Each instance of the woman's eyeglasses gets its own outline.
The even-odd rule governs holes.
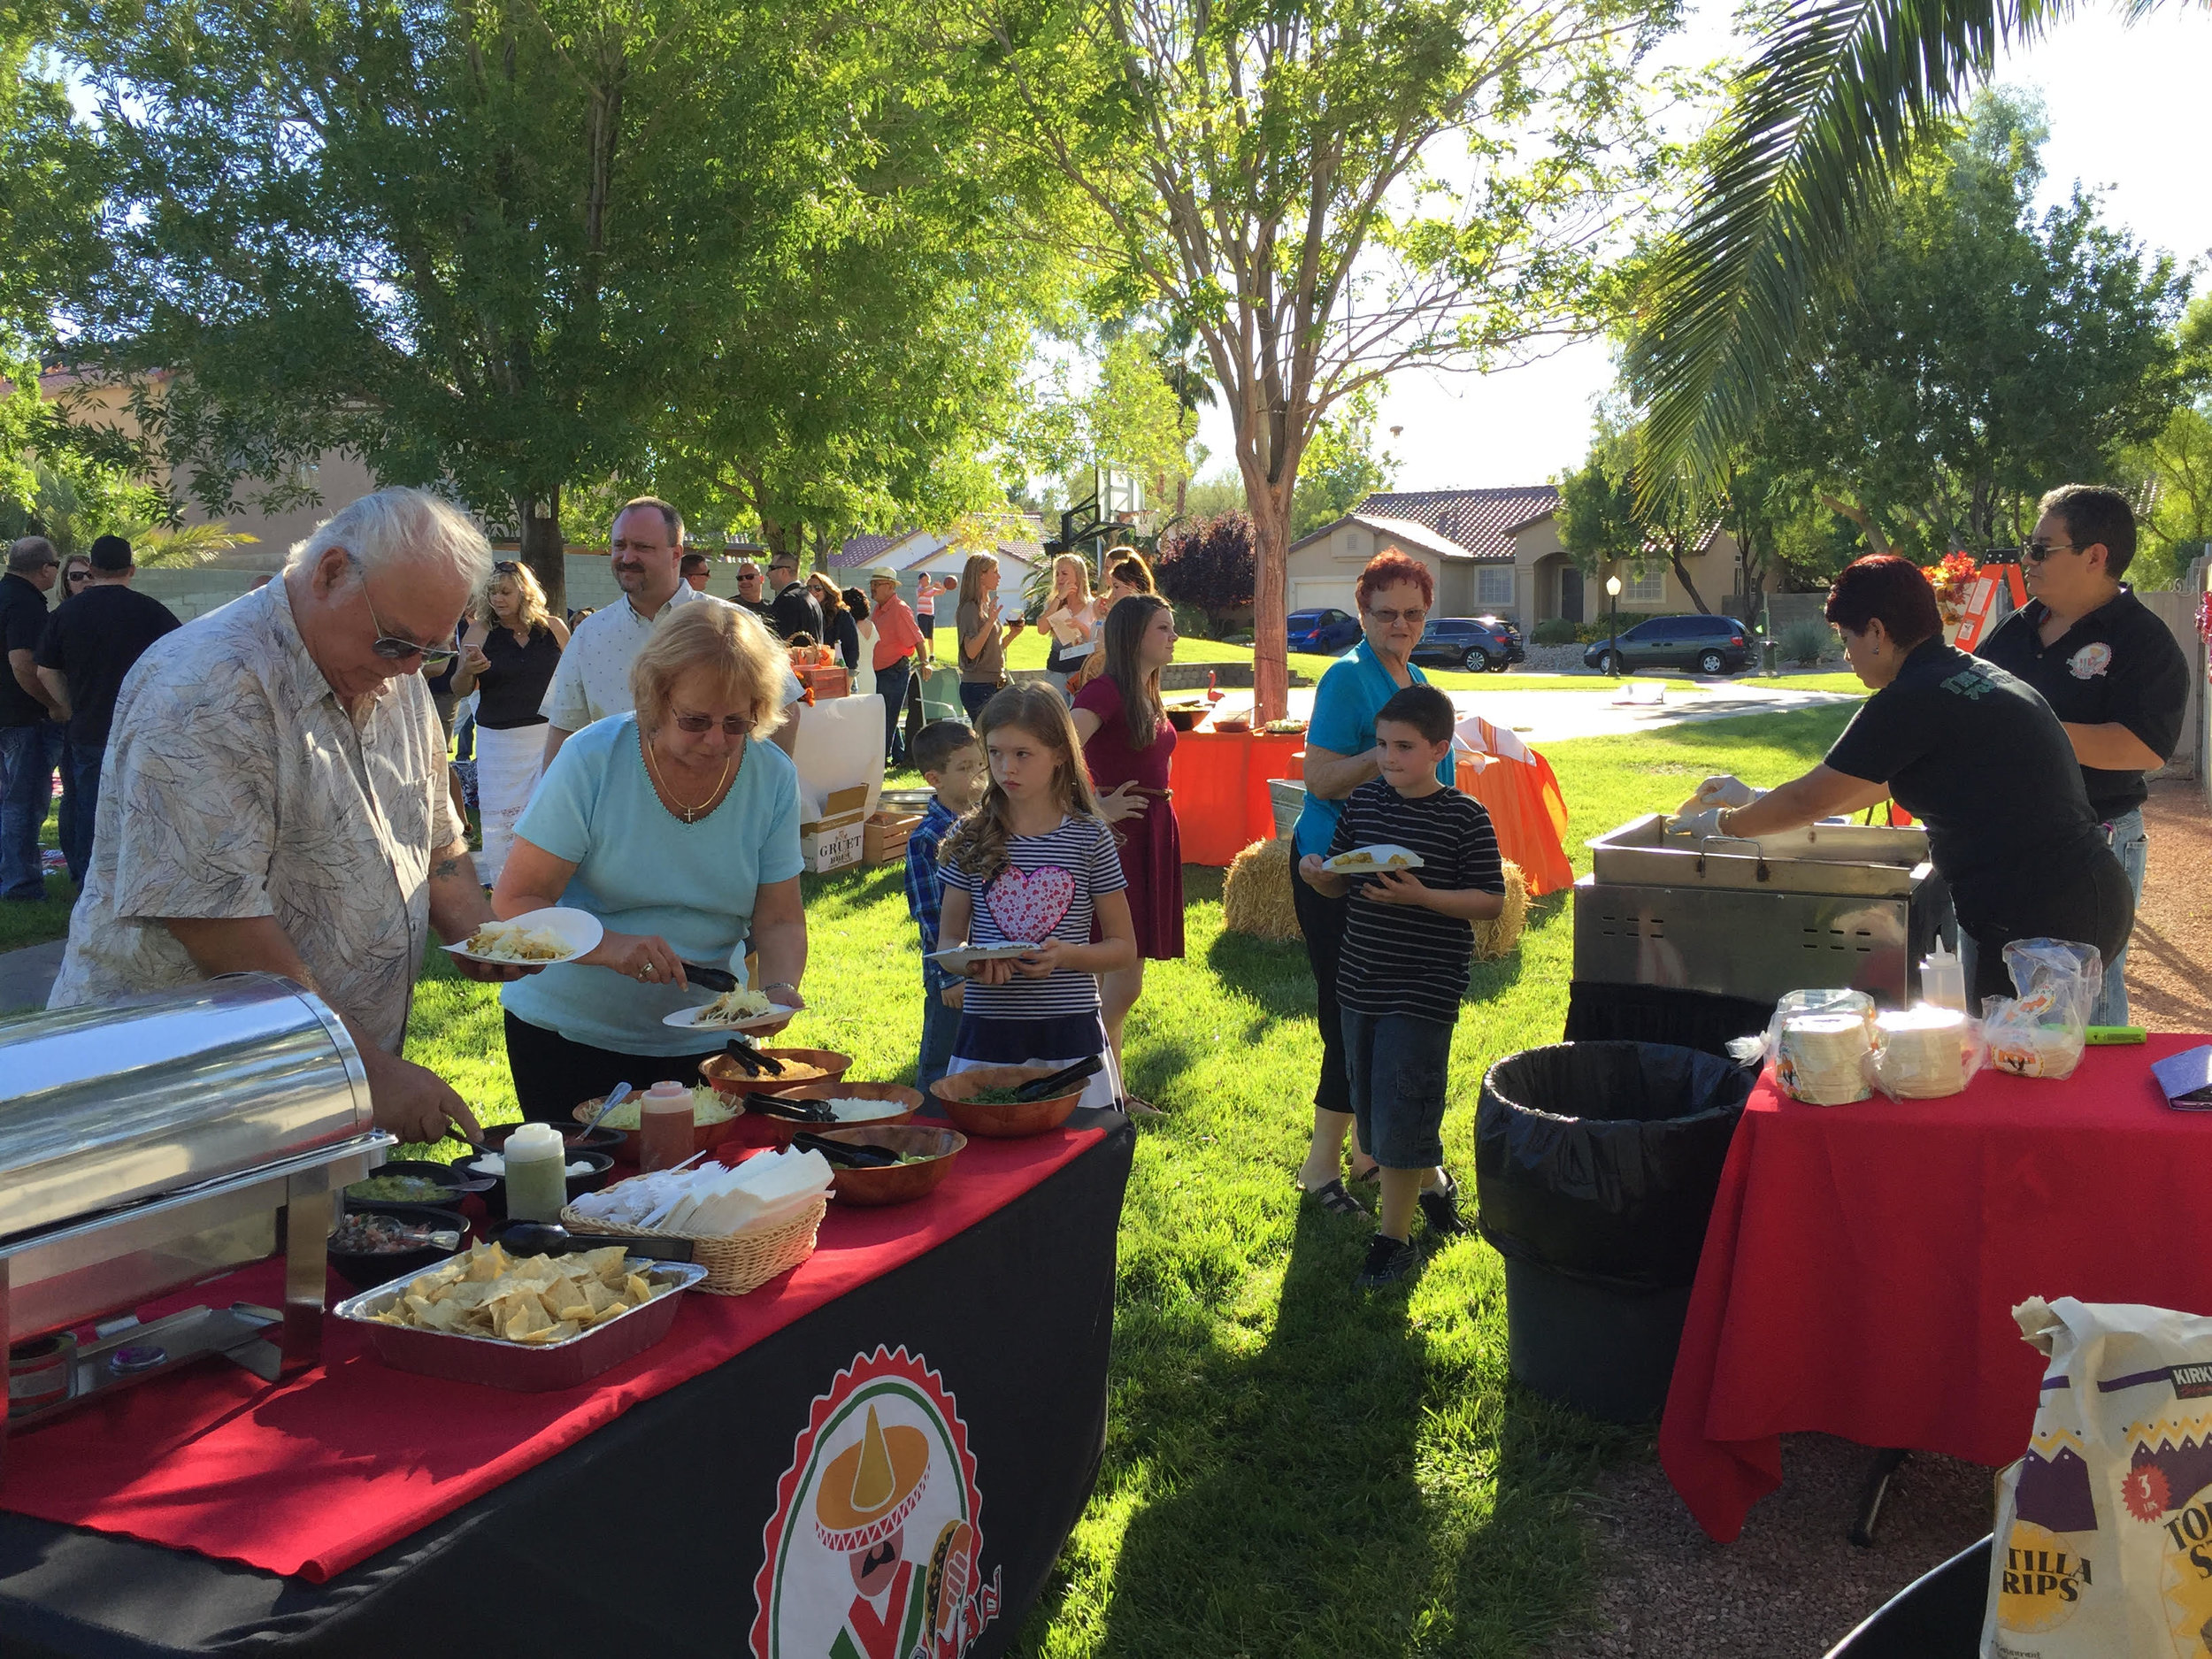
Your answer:
[[[78,583],[88,580],[91,573],[89,570],[75,570],[68,572],[64,580],[71,583]]]
[[[672,716],[673,722],[680,730],[691,734],[703,734],[718,724],[716,718],[702,714],[679,713]],[[718,723],[725,734],[733,738],[745,736],[753,722],[747,717],[733,715],[721,718]]]
[[[496,560],[492,567],[495,573],[505,575],[514,575],[519,573],[522,567],[518,562],[511,560]]]

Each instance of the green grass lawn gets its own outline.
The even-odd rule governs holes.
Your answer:
[[[37,902],[0,902],[0,952],[20,948],[65,936],[75,888],[64,872],[45,876],[46,900]],[[42,849],[58,847],[58,791],[40,834]]]
[[[1527,1394],[1507,1379],[1501,1263],[1473,1238],[1437,1249],[1411,1290],[1365,1299],[1351,1289],[1369,1225],[1302,1208],[1290,1184],[1305,1141],[1319,1051],[1303,950],[1222,933],[1218,872],[1187,870],[1188,956],[1153,966],[1129,1034],[1130,1085],[1171,1114],[1142,1125],[1121,1232],[1110,1437],[1102,1479],[1019,1647],[1050,1659],[1219,1659],[1219,1655],[1511,1655],[1583,1614],[1593,1547],[1575,1501],[1609,1459],[1648,1455],[1648,1434],[1607,1428]],[[918,966],[896,865],[806,881],[812,956],[796,1037],[855,1053],[855,1078],[910,1078],[918,1029]],[[1548,747],[1571,808],[1571,853],[1587,869],[1583,841],[1643,811],[1671,809],[1709,771],[1778,782],[1816,759],[1849,715],[1840,705]],[[1559,1038],[1571,963],[1571,917],[1563,894],[1536,903],[1520,949],[1503,963],[1479,964],[1458,1029],[1446,1140],[1452,1164],[1471,1175],[1474,1108],[1483,1069],[1501,1055]],[[409,1054],[442,1071],[495,1120],[514,1116],[495,999],[434,951],[411,1021]]]

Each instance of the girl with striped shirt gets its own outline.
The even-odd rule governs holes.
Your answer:
[[[939,948],[1031,945],[1021,956],[972,964],[949,1072],[995,1065],[1065,1065],[1097,1056],[1105,1063],[1087,1086],[1082,1106],[1114,1106],[1122,1092],[1102,1017],[1097,975],[1132,969],[1137,962],[1135,937],[1119,856],[1098,810],[1067,705],[1048,685],[1017,684],[997,691],[981,710],[977,723],[990,776],[981,802],[947,833],[938,854],[943,889]]]

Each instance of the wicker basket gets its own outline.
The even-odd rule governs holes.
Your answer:
[[[617,1237],[685,1238],[692,1241],[695,1261],[709,1273],[696,1288],[728,1296],[746,1294],[808,1258],[816,1248],[818,1230],[827,1208],[826,1193],[787,1220],[766,1229],[719,1237],[705,1237],[639,1227],[580,1215],[571,1207],[562,1210],[562,1224],[574,1233]]]
[[[1307,791],[1303,781],[1295,780],[1273,779],[1268,780],[1276,834],[1279,840],[1292,837],[1295,824],[1303,809]]]

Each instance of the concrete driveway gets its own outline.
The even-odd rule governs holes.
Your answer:
[[[1662,689],[1658,682],[1640,682],[1642,696],[1662,701],[1623,701],[1601,690],[1523,691],[1453,690],[1448,694],[1461,717],[1478,714],[1497,725],[1512,728],[1535,745],[1586,737],[1617,734],[1692,722],[1786,711],[1863,700],[1849,694],[1770,688],[1756,679],[1709,681],[1687,691]],[[1290,712],[1294,718],[1310,718],[1314,691],[1299,687],[1289,692]],[[1249,692],[1232,692],[1224,697],[1224,707],[1235,698],[1249,708]]]

